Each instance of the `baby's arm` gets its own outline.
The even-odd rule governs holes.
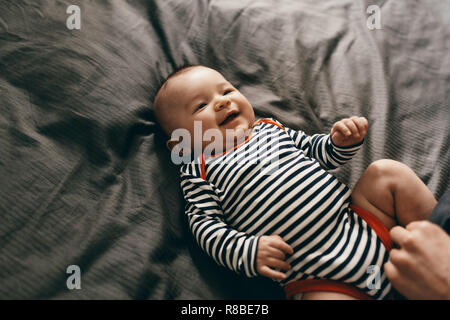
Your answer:
[[[339,121],[334,124],[330,134],[315,134],[311,136],[300,130],[296,131],[289,128],[284,128],[299,149],[303,150],[306,156],[318,160],[322,167],[328,170],[334,169],[344,164],[352,158],[361,147],[367,131],[367,120],[364,118],[353,117]]]
[[[284,261],[286,254],[293,254],[292,248],[277,235],[267,236],[254,236],[235,230],[224,221],[223,211],[220,205],[220,199],[212,184],[183,171],[181,175],[182,180],[181,184],[186,202],[186,211],[190,227],[199,246],[218,263],[238,273],[242,273],[251,278],[259,274],[274,279],[282,280],[286,277],[283,273],[273,269],[289,270],[290,266]]]
[[[220,199],[212,184],[194,175],[182,172],[181,177],[181,185],[186,202],[186,212],[191,230],[197,242],[203,250],[219,264],[232,270],[240,274],[244,274],[249,277],[253,277],[257,275],[256,261],[258,244],[259,237],[240,232],[234,229],[224,221],[224,213],[220,204]]]

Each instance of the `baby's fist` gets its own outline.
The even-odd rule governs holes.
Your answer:
[[[334,124],[331,130],[331,137],[332,141],[336,146],[345,147],[355,145],[361,142],[364,138],[367,132],[368,128],[368,122],[366,118],[353,116],[354,117],[342,119]]]
[[[282,280],[286,278],[285,274],[274,269],[285,270],[289,270],[290,266],[286,261],[285,263],[286,254],[293,254],[293,250],[280,236],[276,235],[269,236],[261,236],[259,240],[258,246],[257,259],[257,269],[258,273],[264,276],[274,279],[278,280]]]

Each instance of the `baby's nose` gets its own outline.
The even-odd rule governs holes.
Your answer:
[[[215,107],[216,111],[218,111],[230,105],[231,101],[228,97],[224,97],[222,98],[216,102]]]

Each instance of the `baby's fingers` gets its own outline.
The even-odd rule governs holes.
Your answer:
[[[274,258],[269,258],[267,262],[267,265],[273,268],[274,268],[287,271],[291,268],[289,264],[286,262],[285,261]]]
[[[353,116],[355,117],[351,117],[351,119],[356,126],[358,131],[362,134],[364,134],[367,132],[368,126],[368,122],[366,118],[364,117],[359,117]]]
[[[277,235],[278,236],[274,236],[272,247],[273,247],[280,250],[285,253],[289,254],[293,254],[293,250],[291,246],[284,241],[281,237]]]
[[[262,268],[261,266],[260,274],[264,276],[268,277],[275,280],[282,280],[286,279],[286,275],[283,273],[279,271],[274,270],[267,266],[263,266]]]
[[[340,121],[335,123],[332,129],[332,135],[334,135],[336,133],[341,133],[343,136],[348,137],[352,134],[352,132],[344,122],[345,121]]]

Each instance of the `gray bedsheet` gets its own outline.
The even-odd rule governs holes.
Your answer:
[[[352,187],[365,168],[374,160],[388,158],[399,160],[412,167],[438,198],[449,188],[450,58],[450,1],[277,0],[257,1],[252,0],[66,1],[60,0],[0,1],[0,299],[247,299],[283,298],[283,292],[268,279],[246,279],[218,266],[197,247],[188,229],[184,215],[177,168],[170,161],[170,156],[155,134],[152,99],[162,80],[177,66],[184,64],[203,64],[218,69],[247,96],[259,117],[274,117],[287,126],[311,133],[328,132],[334,122],[344,117],[359,115],[367,117],[370,127],[364,147],[350,163],[336,171],[337,176]],[[68,30],[66,7],[75,3],[81,7],[81,30]],[[81,271],[81,289],[68,290],[66,281],[70,275],[66,271],[69,265],[78,265]],[[378,5],[381,10],[381,29],[368,30],[368,5]]]

